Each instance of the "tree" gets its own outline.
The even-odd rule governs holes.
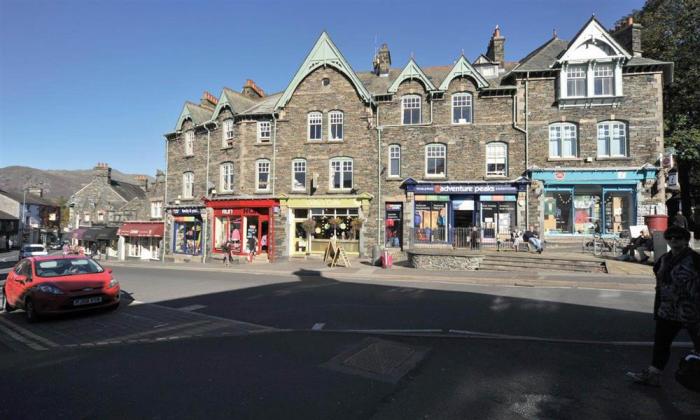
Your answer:
[[[672,146],[677,150],[676,157],[678,161],[679,179],[681,186],[683,210],[688,216],[691,208],[691,194],[693,186],[700,189],[700,90],[696,87],[700,76],[700,31],[697,26],[700,21],[700,3],[696,0],[647,0],[642,9],[633,11],[630,15],[635,21],[643,26],[642,37],[642,47],[644,56],[663,61],[674,62],[674,71],[673,82],[664,88],[664,116],[665,142],[667,146]]]

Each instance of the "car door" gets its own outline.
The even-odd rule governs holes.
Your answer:
[[[16,279],[16,276],[20,275],[26,265],[28,261],[22,259],[9,273],[5,285],[5,289],[6,297],[12,306],[15,304],[20,284]]]

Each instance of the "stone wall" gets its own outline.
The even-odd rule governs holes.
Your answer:
[[[411,267],[419,269],[442,271],[475,271],[479,268],[484,258],[483,255],[444,250],[440,251],[418,250],[407,250],[408,261]]]

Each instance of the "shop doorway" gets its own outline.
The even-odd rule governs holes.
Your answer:
[[[473,210],[454,210],[454,228],[469,228],[473,226]]]

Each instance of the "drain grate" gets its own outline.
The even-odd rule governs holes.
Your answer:
[[[416,366],[427,354],[428,348],[416,346],[374,338],[366,338],[356,347],[336,356],[324,366],[328,368],[346,373],[353,374],[381,381],[396,383]]]

